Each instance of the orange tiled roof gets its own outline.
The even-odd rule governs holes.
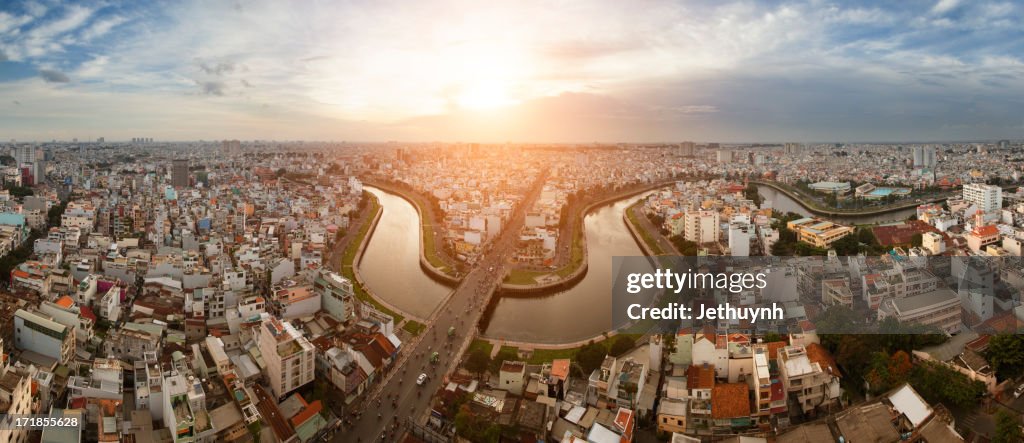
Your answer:
[[[687,380],[687,389],[709,389],[714,387],[714,379],[715,375],[714,368],[709,365],[692,365],[686,370]]]
[[[748,385],[744,383],[728,383],[716,385],[712,391],[711,403],[712,417],[716,419],[725,419],[732,418],[749,417],[750,413],[750,404],[748,390]]]
[[[71,307],[74,303],[73,299],[69,296],[66,295],[61,297],[55,302],[58,306],[64,307],[62,308],[67,308]]]
[[[823,371],[827,371],[831,370],[831,374],[840,377],[840,373],[833,357],[823,346],[817,343],[811,343],[805,348],[809,360],[818,363]]]

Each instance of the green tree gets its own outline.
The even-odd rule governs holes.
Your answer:
[[[1014,415],[1004,409],[999,409],[996,414],[996,423],[995,434],[992,441],[994,443],[1014,443],[1024,441],[1024,432],[1021,431],[1020,422],[1015,413]]]
[[[915,233],[911,238],[911,246],[914,247],[918,247],[922,246],[923,240],[923,235],[920,233]]]
[[[510,348],[502,347],[491,361],[490,364],[490,370],[493,372],[498,372],[501,366],[504,361],[515,361],[518,359],[518,355],[515,350]]]
[[[481,376],[487,371],[490,364],[490,357],[486,350],[479,348],[473,350],[468,357],[465,365],[466,369],[475,374]]]
[[[942,402],[957,407],[964,408],[974,405],[986,391],[984,383],[972,380],[963,374],[945,366],[928,362],[921,362],[911,373],[909,381],[914,388],[926,400],[932,403]]]
[[[1015,379],[1024,373],[1024,336],[1013,334],[1002,334],[992,337],[985,353],[985,357],[996,372],[997,376],[1000,380]]]
[[[633,349],[635,346],[635,342],[632,338],[625,336],[620,335],[615,338],[611,346],[610,350],[610,354],[617,357],[621,356]]]
[[[605,347],[599,344],[592,343],[585,346],[577,352],[576,359],[585,376],[589,376],[594,370],[599,368],[604,359],[607,354]]]

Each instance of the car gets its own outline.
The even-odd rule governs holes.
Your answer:
[[[417,382],[416,380],[417,385],[423,385],[426,381],[428,377],[426,373],[421,373],[417,378]]]
[[[1024,395],[1024,384],[1022,384],[1016,388],[1014,392],[1014,396],[1015,398],[1019,398],[1023,393]]]

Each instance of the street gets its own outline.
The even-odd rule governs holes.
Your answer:
[[[403,349],[389,372],[382,374],[365,401],[362,413],[342,418],[352,422],[335,435],[334,441],[344,442],[396,441],[406,429],[407,420],[422,421],[429,409],[431,396],[440,388],[447,375],[457,367],[462,355],[476,333],[476,327],[493,293],[501,283],[527,211],[538,197],[547,176],[546,171],[540,175],[499,236],[432,316],[421,334],[410,342],[403,344]],[[423,385],[417,385],[416,379],[422,372],[429,376]],[[434,351],[439,353],[438,361],[431,364],[430,359]],[[448,330],[453,327],[453,334],[449,337]]]

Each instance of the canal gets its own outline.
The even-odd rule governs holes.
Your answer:
[[[757,187],[758,191],[765,201],[770,201],[772,209],[783,212],[792,212],[807,216],[816,216],[802,206],[796,201],[787,195],[769,186],[759,185]],[[916,214],[916,208],[912,207],[881,214],[858,216],[848,216],[824,217],[841,223],[854,224],[876,224],[904,220],[912,215]]]
[[[578,284],[565,291],[545,296],[529,298],[504,297],[499,300],[487,329],[484,333],[487,337],[538,343],[568,343],[591,338],[613,329],[612,320],[612,278],[624,278],[627,273],[652,271],[646,262],[633,263],[634,269],[613,268],[613,256],[639,256],[644,255],[624,224],[623,215],[625,209],[650,193],[646,193],[600,207],[583,218],[588,252],[588,272]],[[637,294],[635,302],[647,304],[652,294]]]
[[[377,197],[383,209],[381,217],[358,266],[361,277],[373,294],[402,310],[422,318],[428,317],[451,289],[435,281],[423,272],[419,263],[419,252],[421,237],[420,221],[418,211],[408,201],[396,195],[371,187],[364,188]]]

